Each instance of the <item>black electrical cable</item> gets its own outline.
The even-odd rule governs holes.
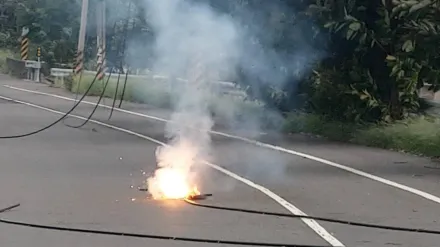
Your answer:
[[[41,132],[50,128],[58,123],[64,119],[74,111],[78,105],[82,102],[89,92],[96,81],[96,79],[98,75],[98,73],[96,73],[95,77],[86,91],[76,104],[68,111],[61,117],[55,121],[48,125],[42,128],[28,133],[16,135],[6,136],[0,136],[0,139],[12,139],[21,138],[33,135]]]
[[[75,126],[70,125],[66,124],[65,125],[72,128],[80,128],[87,124],[91,119],[95,113],[101,102],[104,97],[106,89],[107,89],[113,70],[113,68],[111,69],[106,82],[96,104],[95,104],[94,108],[87,118],[82,124]],[[125,51],[125,47],[121,47],[123,45],[118,45],[117,48],[116,54],[119,54],[121,48]],[[125,46],[126,35],[127,37],[127,32],[124,31],[124,35],[123,40],[124,40],[124,44]],[[113,30],[117,30],[116,29],[117,22],[115,22],[113,26]],[[118,74],[118,79],[117,84],[119,84],[120,76],[120,70]],[[116,92],[117,94],[118,88],[117,87],[115,94]],[[122,66],[122,61],[121,63],[121,68]],[[115,103],[114,101],[113,105],[113,107]],[[128,22],[128,18],[127,16],[127,20]]]
[[[125,79],[123,86],[122,92],[120,100],[118,107],[119,108],[121,108],[123,100],[124,100],[124,98],[126,90],[127,80],[128,78],[129,68],[127,68]]]
[[[122,93],[120,98],[120,102],[119,103],[118,108],[121,108],[123,100],[125,95],[127,82],[129,70],[128,66],[127,69],[123,86]],[[129,18],[127,18],[125,29],[124,48],[126,45],[126,41],[128,34],[128,30]],[[130,18],[131,14],[131,5],[132,3],[130,1],[128,8],[128,15]],[[132,29],[134,28],[134,24],[133,22]],[[112,107],[112,111],[113,113],[113,109]],[[116,98],[115,99],[116,101]]]
[[[113,114],[114,110],[117,97],[118,88],[119,84],[119,78],[120,74],[118,74],[118,79],[115,93],[113,103],[112,105],[110,114],[108,120],[110,120]],[[123,93],[125,90],[125,86],[127,82],[129,70],[128,71],[128,67],[125,73],[125,77],[124,82]],[[122,92],[121,100],[122,100],[123,94]],[[120,109],[120,106],[119,107]]]
[[[288,218],[298,218],[329,222],[334,223],[348,225],[370,228],[388,230],[393,231],[410,232],[431,234],[440,235],[440,231],[434,230],[414,228],[409,228],[383,225],[373,224],[358,222],[343,220],[329,218],[310,216],[306,216],[300,215],[279,213],[246,209],[218,206],[198,203],[191,200],[185,199],[184,201],[190,205],[205,208],[221,210],[254,214],[283,217]]]
[[[186,242],[210,243],[213,244],[224,244],[246,246],[267,246],[300,247],[330,247],[328,246],[307,245],[289,244],[274,243],[260,242],[256,242],[236,241],[226,240],[206,239],[198,238],[178,237],[158,235],[132,233],[126,232],[106,231],[89,229],[60,227],[56,226],[36,224],[29,223],[9,220],[4,219],[0,219],[0,223],[11,225],[21,226],[31,228],[35,228],[56,231],[74,232],[91,234],[106,235],[126,237],[140,238],[147,239],[168,240]],[[21,204],[16,204],[16,205],[0,210],[0,212],[4,212],[17,207]]]
[[[108,119],[109,121],[112,117],[116,102],[118,92],[119,88],[120,80],[120,76],[121,74],[119,70],[118,74],[117,83],[116,82],[116,87],[113,99],[111,110],[109,115]],[[121,67],[122,69],[122,66]]]
[[[110,120],[112,117],[114,110],[117,98],[117,96],[119,89],[121,70],[123,73],[123,62],[125,54],[126,45],[126,41],[128,33],[128,25],[131,14],[131,3],[130,1],[128,8],[127,12],[128,12],[126,21],[125,22],[123,29],[124,34],[123,39],[121,43],[122,49],[122,54],[120,58],[120,71],[118,71],[118,77],[112,105],[108,120]],[[125,78],[125,82],[124,84],[125,86],[126,82],[128,74],[128,68],[126,74]]]
[[[80,128],[87,124],[91,119],[99,106],[101,101],[103,98],[106,90],[109,83],[110,78],[112,74],[112,69],[111,69],[106,82],[104,85],[103,89],[97,102],[94,107],[94,108],[85,121],[81,124],[76,126],[65,124],[67,126],[73,128]]]

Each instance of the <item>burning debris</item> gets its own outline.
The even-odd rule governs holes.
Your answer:
[[[195,147],[188,142],[180,141],[180,142],[172,146],[159,147],[156,152],[156,158],[158,163],[158,167],[152,176],[147,179],[147,186],[148,190],[154,199],[183,199],[191,196],[200,195],[200,194],[195,183],[195,175],[191,168],[194,166],[198,151]]]

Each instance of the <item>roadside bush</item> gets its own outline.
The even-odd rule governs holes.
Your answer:
[[[297,113],[293,113],[288,116],[285,126],[285,131],[289,133],[306,133],[315,134],[334,141],[343,141],[363,145],[406,152],[434,157],[440,155],[440,120],[435,117],[428,116],[414,117],[391,124],[371,124],[365,125],[332,121],[322,116],[314,114]]]

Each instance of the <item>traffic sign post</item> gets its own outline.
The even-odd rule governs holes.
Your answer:
[[[40,82],[40,77],[41,63],[40,61],[26,60],[25,62],[25,66],[28,70],[28,77],[27,79],[32,81],[39,82]]]
[[[40,78],[41,64],[41,59],[40,61],[41,55],[41,49],[39,46],[37,49],[37,60],[38,68],[35,69],[35,74],[36,80],[33,81],[40,82]]]

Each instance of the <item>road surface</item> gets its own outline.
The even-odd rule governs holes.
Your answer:
[[[116,111],[111,120],[107,120],[109,109],[99,108],[93,119],[121,128],[116,130],[92,122],[78,130],[59,124],[49,130],[27,138],[10,140],[0,140],[0,154],[2,158],[0,165],[0,208],[19,202],[23,206],[3,214],[4,218],[43,224],[185,237],[316,245],[328,246],[339,242],[346,246],[406,246],[431,247],[438,246],[439,236],[414,233],[404,233],[319,222],[313,227],[300,220],[253,215],[196,208],[180,202],[160,202],[147,199],[145,194],[136,189],[145,179],[141,171],[150,172],[155,168],[154,152],[158,144],[133,135],[134,133],[163,142],[164,122],[125,112]],[[309,215],[319,216],[381,224],[440,230],[440,203],[434,200],[440,196],[440,170],[434,168],[438,165],[426,159],[387,151],[326,142],[300,137],[262,138],[264,142],[319,157],[371,175],[373,179],[318,161],[281,151],[258,146],[225,136],[213,135],[213,163],[272,191],[274,196],[282,197],[291,205]],[[99,236],[31,229],[0,224],[0,237],[2,246],[27,246],[40,247],[53,245],[68,246],[216,246],[220,245],[153,240],[144,240],[119,237]],[[228,175],[207,167],[200,188],[215,195],[207,203],[218,205],[288,213],[287,209],[276,200]],[[0,99],[0,135],[19,134],[40,128],[57,119],[57,114],[31,106]],[[72,107],[73,102],[65,99],[4,87],[8,85],[18,88],[71,97],[68,93],[45,85],[19,81],[0,75],[0,95],[63,112]],[[166,118],[168,114],[160,110],[128,103],[125,107],[131,111]],[[87,117],[94,105],[81,104],[74,114]],[[418,191],[407,191],[385,183],[390,181]],[[78,124],[83,120],[68,118],[65,123]],[[429,198],[421,197],[418,192],[426,192]],[[384,181],[373,180],[380,176]],[[88,96],[87,101],[97,100]]]

